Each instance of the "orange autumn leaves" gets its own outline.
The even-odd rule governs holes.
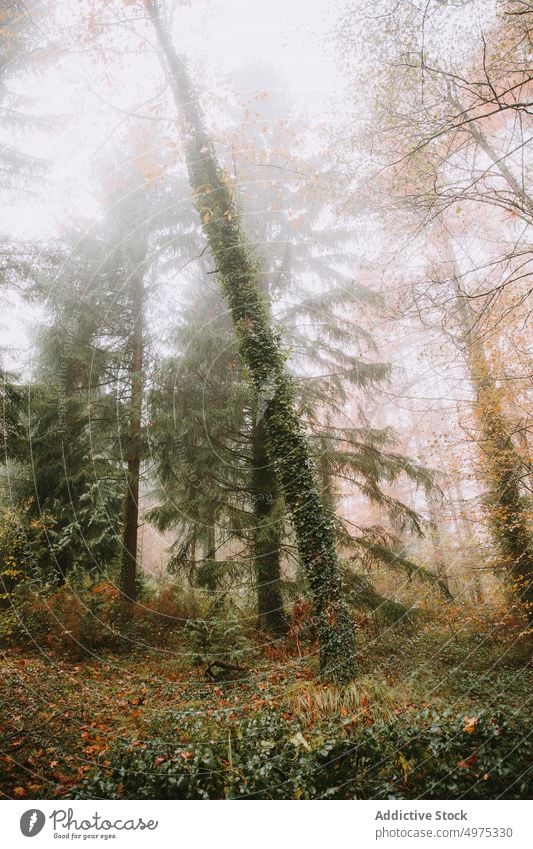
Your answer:
[[[479,717],[472,717],[470,718],[465,716],[464,719],[465,725],[463,729],[464,733],[473,734],[477,727],[479,721]]]
[[[464,716],[464,722],[463,733],[472,734],[476,731],[479,721],[479,717],[470,717]],[[457,762],[456,766],[466,769],[473,769],[478,761],[478,754],[475,752],[468,757]],[[483,773],[483,781],[487,781],[489,778],[489,773]]]

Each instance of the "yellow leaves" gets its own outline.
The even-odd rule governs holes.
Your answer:
[[[470,718],[465,716],[464,719],[465,725],[463,729],[464,733],[472,734],[476,731],[479,720],[479,717],[472,717]]]
[[[203,216],[203,220],[202,218],[204,224],[207,224],[212,216],[211,211],[208,210]]]
[[[310,747],[307,741],[301,732],[298,732],[290,738],[290,742],[297,747],[302,747],[309,751]]]
[[[15,578],[20,576],[23,574],[22,570],[13,568],[8,568],[10,569],[5,569],[1,574],[5,577],[10,577]]]
[[[400,751],[398,758],[401,766],[404,780],[406,780],[414,765],[415,761],[412,759],[408,760]]]

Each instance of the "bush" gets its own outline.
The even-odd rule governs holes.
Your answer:
[[[198,619],[203,615],[204,609],[200,597],[192,591],[185,593],[179,588],[169,583],[155,593],[143,606],[139,604],[135,608],[134,617],[137,623],[145,621],[150,625],[152,634],[157,634],[163,643],[168,634],[176,630],[185,628],[188,621]]]
[[[0,511],[0,607],[9,608],[12,593],[20,583],[29,578],[42,578],[44,570],[44,563],[48,556],[47,533],[51,521],[44,516],[39,519],[28,519],[27,513],[13,509],[5,508]]]
[[[206,617],[187,621],[185,631],[185,656],[189,663],[196,666],[205,665],[208,669],[211,677],[225,677],[225,673],[238,669],[250,652],[251,646],[237,617],[230,611],[220,610],[219,605],[215,603],[209,611]]]
[[[87,797],[141,799],[210,799],[233,798],[278,799],[352,798],[379,799],[465,799],[524,798],[528,788],[526,773],[531,757],[531,746],[527,740],[527,730],[500,717],[469,716],[426,710],[366,726],[346,719],[308,729],[270,710],[238,723],[224,712],[209,718],[174,713],[157,721],[156,735],[147,742],[119,740],[108,755],[109,767],[96,769],[85,782],[83,792]]]
[[[120,592],[109,583],[102,582],[76,595],[66,586],[50,593],[38,593],[23,584],[13,596],[11,610],[6,614],[13,624],[10,640],[21,644],[28,643],[46,647],[61,655],[77,659],[99,650],[116,646],[118,633],[113,624],[117,616]]]
[[[193,617],[203,612],[196,597],[190,594],[183,596],[174,586],[166,587],[143,603],[138,603],[129,610],[123,609],[121,591],[109,581],[103,580],[89,586],[82,587],[76,592],[69,584],[53,591],[37,591],[27,582],[19,585],[10,595],[10,608],[0,613],[0,644],[38,645],[44,646],[61,655],[77,660],[87,655],[104,650],[120,651],[167,644],[176,630],[182,632],[186,622],[193,621]]]

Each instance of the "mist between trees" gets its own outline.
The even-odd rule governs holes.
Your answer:
[[[39,649],[52,664],[80,662],[85,683],[110,663],[119,678],[91,691],[96,718],[80,735],[95,760],[87,771],[76,765],[78,739],[51,760],[64,764],[55,778],[42,759],[48,732],[20,739],[38,776],[33,789],[6,747],[1,788],[9,795],[78,794],[135,798],[285,798],[525,796],[524,671],[533,616],[531,494],[531,57],[532,5],[524,0],[376,3],[295,4],[293,9],[156,0],[16,2],[0,3],[0,183],[3,195],[1,272],[6,342],[2,351],[2,473],[0,491],[0,636],[8,662]],[[234,711],[207,755],[210,727],[194,720],[202,697],[215,723],[220,710]],[[120,734],[102,703],[137,706]],[[265,764],[249,761],[245,739],[266,742]],[[25,699],[8,686],[5,705],[21,717]],[[174,721],[180,731],[170,749],[160,736]],[[132,720],[147,737],[135,755]],[[37,708],[45,725],[60,720],[44,708]],[[177,697],[172,722],[165,687]],[[338,754],[339,774],[328,769],[331,751]],[[293,751],[301,752],[301,775],[291,764]],[[138,781],[155,762],[157,777]]]

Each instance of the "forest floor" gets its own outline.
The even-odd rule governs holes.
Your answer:
[[[517,796],[529,794],[522,757],[515,763],[516,750],[522,752],[531,688],[529,638],[518,628],[496,618],[482,623],[457,607],[449,625],[433,617],[416,628],[379,630],[374,624],[359,630],[359,678],[345,693],[319,683],[314,652],[296,657],[282,644],[261,649],[258,642],[254,663],[231,681],[207,681],[202,668],[188,668],[180,658],[178,645],[129,653],[110,653],[79,660],[65,660],[50,652],[9,647],[0,652],[0,792],[3,798],[83,798],[87,796],[110,796],[190,798],[243,795],[243,788],[261,786],[249,776],[251,765],[243,763],[240,774],[234,764],[231,728],[256,728],[267,758],[275,764],[277,730],[258,731],[255,717],[273,716],[291,731],[292,752],[301,753],[299,769],[313,748],[317,730],[326,724],[333,741],[323,752],[325,736],[320,737],[322,763],[338,737],[376,730],[377,748],[383,745],[379,734],[404,717],[412,751],[414,725],[429,716],[429,750],[439,756],[433,740],[447,740],[446,723],[456,722],[450,742],[451,771],[458,774],[447,793],[461,795],[466,774],[490,796],[491,766],[482,766],[480,752],[488,745],[486,733],[472,750],[482,714],[494,741],[503,733],[507,718],[517,735],[514,743],[494,756],[498,762],[495,795],[513,785]],[[189,774],[187,790],[174,787],[172,764],[191,770],[196,748],[202,749],[203,767],[218,757],[218,766],[238,772],[239,789],[228,790],[228,779],[217,789],[206,789],[196,775],[193,791]],[[146,791],[124,779],[124,756],[116,751],[118,743],[130,758],[145,755],[156,772],[167,769]],[[400,754],[392,779],[400,795],[417,795],[418,782],[428,778],[416,775],[415,757]],[[210,736],[222,717],[226,736],[222,761]],[[302,778],[285,791],[288,798],[313,796]],[[254,761],[253,771],[263,772],[266,764]],[[256,792],[260,798],[272,798],[264,789]],[[86,783],[96,773],[96,784]],[[354,788],[345,795],[358,795]]]

